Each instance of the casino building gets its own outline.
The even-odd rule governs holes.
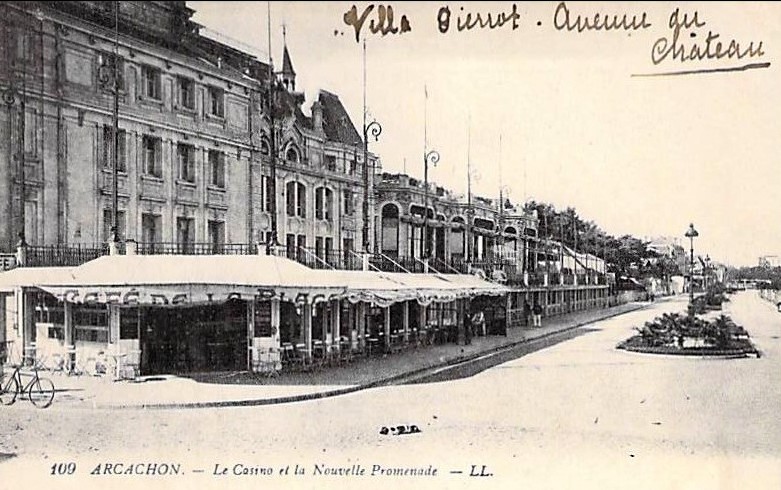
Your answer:
[[[296,88],[297,75],[287,45],[283,48],[281,70],[217,39],[192,20],[193,11],[183,2],[6,2],[1,6],[0,95],[0,261],[9,271],[0,274],[0,340],[8,353],[48,363],[61,359],[68,370],[105,356],[114,358],[118,376],[193,371],[307,369],[358,357],[464,339],[463,317],[468,310],[485,312],[486,323],[478,333],[488,335],[524,325],[523,302],[541,303],[549,315],[604,305],[607,300],[604,263],[538,237],[535,216],[478,196],[458,196],[434,184],[426,187],[412,176],[383,174],[380,160],[364,148],[365,135],[356,129],[338,95],[322,89],[310,104]]]

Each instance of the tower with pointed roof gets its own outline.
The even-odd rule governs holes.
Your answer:
[[[291,92],[295,92],[295,79],[296,75],[286,43],[286,29],[283,25],[283,44],[284,44],[282,69],[279,74],[282,82],[286,89]]]

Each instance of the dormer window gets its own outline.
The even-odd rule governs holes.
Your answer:
[[[295,147],[291,147],[287,150],[286,155],[286,159],[288,162],[295,163],[300,163],[300,157],[298,152]]]

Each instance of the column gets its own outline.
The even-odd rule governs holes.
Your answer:
[[[456,306],[457,316],[456,320],[457,324],[457,335],[456,344],[466,344],[466,336],[464,319],[467,302],[470,301],[467,299],[456,300]]]
[[[365,336],[366,332],[366,308],[367,304],[364,302],[362,302],[357,305],[357,311],[358,341],[359,350],[364,351],[366,346]]]
[[[312,316],[313,308],[311,304],[308,303],[302,306],[303,316],[303,326],[302,330],[304,338],[305,349],[304,350],[306,358],[311,360],[312,354]]]
[[[384,308],[384,323],[383,327],[384,335],[384,342],[386,351],[390,349],[390,342],[391,328],[390,324],[391,320],[391,307],[389,306]]]
[[[335,300],[331,302],[333,306],[332,320],[333,344],[335,347],[337,352],[340,350],[341,346],[340,342],[341,332],[340,333],[341,319],[340,317],[341,313],[341,300]]]
[[[64,342],[67,353],[65,368],[68,373],[73,369],[75,361],[75,349],[73,315],[73,304],[66,301],[64,303]]]
[[[409,340],[409,301],[405,301],[403,304],[403,338],[405,345]]]

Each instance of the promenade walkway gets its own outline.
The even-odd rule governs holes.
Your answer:
[[[637,302],[613,307],[573,313],[545,319],[542,327],[518,327],[509,329],[506,336],[475,337],[470,345],[444,344],[405,350],[399,353],[356,359],[347,365],[324,368],[314,372],[298,373],[282,373],[274,378],[246,372],[212,373],[195,374],[186,376],[152,376],[133,381],[113,382],[107,379],[84,376],[75,377],[49,373],[42,374],[52,379],[57,389],[55,400],[50,410],[77,408],[167,408],[235,406],[246,406],[299,401],[337,395],[388,384],[400,383],[433,370],[491,354],[527,342],[642,308],[650,303]],[[31,406],[28,402],[20,399],[15,406]]]

